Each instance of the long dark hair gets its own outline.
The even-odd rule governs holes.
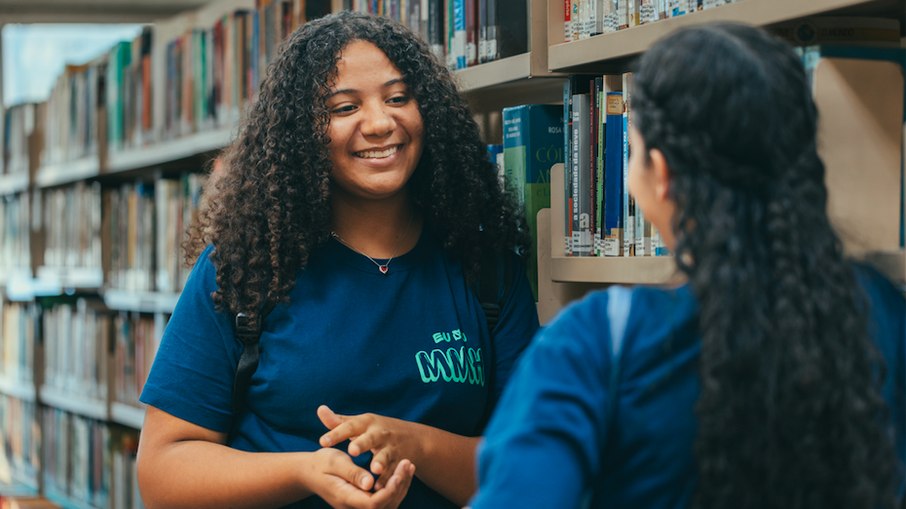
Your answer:
[[[325,100],[336,78],[336,64],[342,50],[353,40],[370,41],[382,50],[399,70],[418,105],[424,124],[424,153],[409,184],[411,198],[424,219],[425,228],[441,239],[448,254],[461,261],[468,277],[475,277],[482,250],[501,252],[524,248],[528,237],[513,199],[501,191],[476,125],[448,70],[435,58],[425,43],[404,26],[387,19],[345,11],[306,23],[286,40],[261,85],[259,95],[233,144],[224,151],[224,173],[213,179],[206,207],[193,230],[187,256],[192,261],[208,243],[216,246],[212,258],[217,268],[217,289],[213,296],[218,308],[255,314],[266,301],[278,302],[286,299],[295,282],[297,271],[305,266],[312,251],[328,239],[330,230],[330,160],[327,152],[329,115]]]
[[[823,165],[816,148],[817,113],[800,60],[790,47],[761,30],[732,23],[682,29],[653,46],[642,58],[635,73],[631,107],[633,121],[648,149],[661,150],[671,171],[671,197],[678,204],[672,227],[676,236],[675,257],[700,302],[701,362],[701,392],[696,409],[700,424],[696,450],[700,478],[696,508],[871,508],[892,507],[897,476],[891,435],[885,427],[887,407],[879,394],[884,365],[869,338],[861,293],[826,214],[827,199]]]

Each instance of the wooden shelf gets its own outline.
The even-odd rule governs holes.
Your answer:
[[[551,276],[553,281],[567,282],[622,284],[659,284],[669,282],[676,272],[674,260],[670,255],[661,257],[554,257],[551,261]]]
[[[101,420],[108,420],[108,414],[107,403],[102,400],[87,398],[73,392],[61,390],[53,387],[42,386],[40,390],[40,400],[46,405],[57,408],[86,417]]]
[[[235,127],[229,127],[197,133],[180,138],[161,142],[141,148],[108,153],[103,173],[107,175],[171,164],[176,162],[219,150],[227,146],[233,138],[235,133]]]
[[[114,401],[111,405],[111,420],[120,424],[136,429],[141,429],[144,419],[145,409]]]
[[[149,313],[172,313],[178,299],[180,293],[140,292],[136,292],[127,290],[113,289],[105,289],[103,292],[103,298],[106,306],[112,310],[131,311]]]
[[[91,156],[79,160],[64,162],[42,166],[38,171],[36,179],[37,185],[42,188],[56,186],[76,182],[87,179],[97,177],[100,173],[100,164],[97,156]]]
[[[765,26],[845,9],[891,4],[895,6],[895,2],[887,2],[875,0],[739,0],[739,2],[635,27],[578,41],[552,45],[549,49],[549,66],[552,71],[571,72],[585,72],[594,69],[594,64],[610,61],[626,60],[644,51],[657,40],[681,27],[717,21],[728,21]],[[562,23],[562,14],[560,19],[551,19],[551,23]],[[895,16],[902,16],[902,5]]]
[[[87,501],[79,500],[73,498],[69,495],[60,491],[53,487],[47,487],[44,494],[50,501],[58,505],[63,509],[100,509]]]
[[[100,289],[103,283],[103,271],[99,268],[83,268],[53,267],[43,266],[38,268],[36,287],[43,288],[49,291],[56,286],[61,289],[68,288],[91,289]],[[53,295],[52,293],[48,294],[43,295]]]
[[[33,382],[29,382],[10,380],[4,377],[0,377],[0,393],[10,396],[23,401],[34,402],[36,398],[36,390]]]
[[[18,193],[27,190],[28,188],[29,181],[27,172],[19,172],[0,176],[0,195],[9,195]]]
[[[36,495],[38,490],[38,484],[36,472],[36,467],[29,465],[24,466],[31,472],[24,472],[20,469],[15,464],[11,464],[7,476],[5,471],[3,477],[0,481],[0,490],[1,498],[6,498],[15,499],[19,497],[32,497]]]
[[[7,300],[17,301],[26,300],[32,300],[33,296],[31,290],[32,287],[31,282],[32,278],[30,268],[26,267],[0,267],[0,287],[2,287],[4,296]]]
[[[533,65],[533,54],[529,52],[468,68],[455,71],[454,74],[459,82],[459,89],[463,94],[476,93],[482,93],[492,88],[503,87],[523,86],[523,82],[533,79],[556,77],[563,77],[559,74],[550,73],[545,69],[539,69],[537,65]]]
[[[15,302],[31,302],[37,297],[44,297],[61,295],[63,291],[58,281],[54,281],[47,279],[38,279],[30,277],[30,271],[23,270],[21,273],[14,273],[6,282],[5,298],[10,301]]]

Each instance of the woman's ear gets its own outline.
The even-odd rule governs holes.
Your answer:
[[[655,197],[659,200],[669,200],[670,183],[671,173],[664,154],[657,148],[649,150],[649,164],[654,178],[653,187]]]

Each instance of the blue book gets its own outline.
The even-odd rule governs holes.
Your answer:
[[[622,255],[623,239],[623,139],[624,135],[622,118],[624,106],[622,92],[616,91],[607,91],[606,110],[604,180],[604,256],[618,256]]]
[[[537,299],[537,262],[535,248],[537,244],[537,228],[536,217],[539,210],[550,207],[550,168],[555,164],[563,162],[562,114],[564,109],[558,105],[527,104],[506,108],[502,112],[504,133],[503,140],[504,179],[508,188],[515,193],[524,208],[527,222],[532,239],[532,253],[528,260],[529,276]]]

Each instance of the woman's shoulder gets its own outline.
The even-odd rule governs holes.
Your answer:
[[[605,289],[591,292],[580,300],[569,305],[558,314],[548,328],[553,328],[561,334],[568,334],[578,337],[588,337],[587,332],[609,327],[612,335],[617,334],[646,335],[649,329],[678,328],[690,324],[697,311],[697,303],[688,286],[673,287],[625,286],[614,285]],[[619,323],[617,330],[613,329],[614,323]]]
[[[869,326],[872,335],[879,344],[889,343],[901,343],[906,332],[906,297],[901,289],[897,288],[890,280],[873,267],[865,264],[853,264],[855,275],[859,285],[863,290],[870,319]]]
[[[625,306],[633,316],[640,314],[659,314],[668,309],[672,310],[679,306],[694,311],[696,307],[696,302],[688,286],[684,285],[676,287],[642,286],[630,286],[614,285],[607,288],[591,292],[580,300],[568,306],[561,314],[576,316],[587,316],[600,318],[602,313],[613,313],[616,308]]]
[[[209,244],[204,249],[197,257],[192,267],[185,285],[186,288],[193,287],[202,287],[208,292],[213,291],[216,287],[216,267],[212,257],[215,251],[213,244]]]
[[[853,262],[853,268],[857,281],[866,294],[869,300],[872,305],[885,304],[892,307],[902,309],[906,306],[906,297],[903,292],[894,285],[892,281],[885,276],[873,266],[863,263]]]

